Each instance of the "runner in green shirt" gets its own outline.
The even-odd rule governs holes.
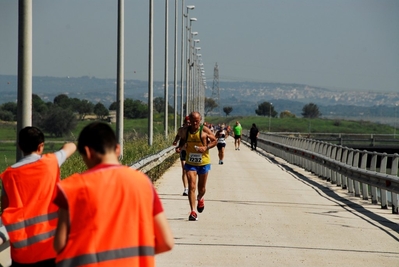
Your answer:
[[[236,123],[233,127],[234,136],[235,142],[235,150],[240,150],[240,145],[241,137],[242,127],[240,123],[238,122],[240,121],[236,121]]]

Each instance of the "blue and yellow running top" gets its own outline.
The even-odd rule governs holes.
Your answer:
[[[199,129],[194,133],[190,133],[189,129],[187,129],[186,148],[186,163],[195,166],[202,166],[207,165],[211,163],[209,152],[209,150],[207,150],[203,153],[199,152],[195,149],[195,146],[204,146],[207,144],[203,144],[201,138],[202,128],[202,124]]]

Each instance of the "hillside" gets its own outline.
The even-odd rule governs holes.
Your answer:
[[[304,105],[311,102],[317,104],[324,117],[355,118],[367,120],[380,120],[388,118],[395,119],[397,111],[394,104],[399,104],[399,93],[393,93],[346,91],[341,91],[298,84],[239,82],[226,82],[220,81],[219,87],[221,111],[224,106],[233,106],[233,111],[231,115],[254,115],[254,111],[259,103],[266,101],[272,103],[277,112],[288,110],[300,117]],[[85,76],[82,77],[33,77],[33,93],[37,94],[45,101],[52,101],[54,97],[62,93],[81,99],[86,99],[94,103],[101,102],[108,107],[116,98],[116,79],[101,79]],[[1,95],[0,104],[5,102],[16,101],[17,95],[17,76],[0,75],[0,91]],[[147,102],[148,85],[146,81],[125,80],[125,97],[141,100]],[[163,82],[154,82],[154,97],[163,97]],[[173,98],[173,81],[170,82],[169,87],[170,102]],[[208,83],[207,97],[212,97],[212,84]],[[218,109],[212,113],[217,114]]]

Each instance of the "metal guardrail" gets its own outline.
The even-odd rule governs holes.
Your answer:
[[[148,156],[139,160],[131,165],[130,167],[141,171],[145,173],[146,173],[163,162],[164,161],[171,156],[176,153],[175,150],[175,146],[171,146],[163,150],[156,154]]]
[[[371,198],[371,202],[375,204],[380,203],[382,208],[387,208],[391,205],[393,213],[398,214],[398,209],[399,179],[398,175],[399,155],[395,154],[380,153],[363,150],[363,151],[308,138],[288,136],[268,133],[261,133],[258,140],[258,147],[287,161],[303,168],[334,184],[348,190],[349,193],[354,193],[355,196],[367,200]]]
[[[399,148],[399,134],[364,134],[342,133],[309,133],[287,132],[279,133],[274,131],[273,134],[283,135],[290,136],[299,136],[307,138],[314,139],[327,142],[334,144],[345,146],[352,146],[354,145],[358,147],[373,147],[377,146],[386,147],[394,147]]]

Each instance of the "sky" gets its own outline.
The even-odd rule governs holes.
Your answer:
[[[198,18],[192,24],[192,31],[196,31],[205,71],[208,87],[212,87],[215,63],[218,63],[219,81],[238,81],[288,83],[295,83],[341,90],[385,92],[399,92],[399,0],[205,0],[185,0],[185,5],[195,5],[194,9],[189,11],[189,17]],[[32,68],[33,76],[116,78],[117,38],[117,1],[105,0],[34,0],[33,5],[33,59]],[[148,80],[149,8],[149,1],[125,0],[125,79]],[[18,58],[18,1],[0,0],[0,75],[16,75]],[[154,81],[163,81],[165,70],[165,0],[154,0]],[[174,81],[174,41],[175,1],[169,0],[168,71],[169,83]],[[178,0],[178,77],[180,77],[180,49],[182,0]]]

